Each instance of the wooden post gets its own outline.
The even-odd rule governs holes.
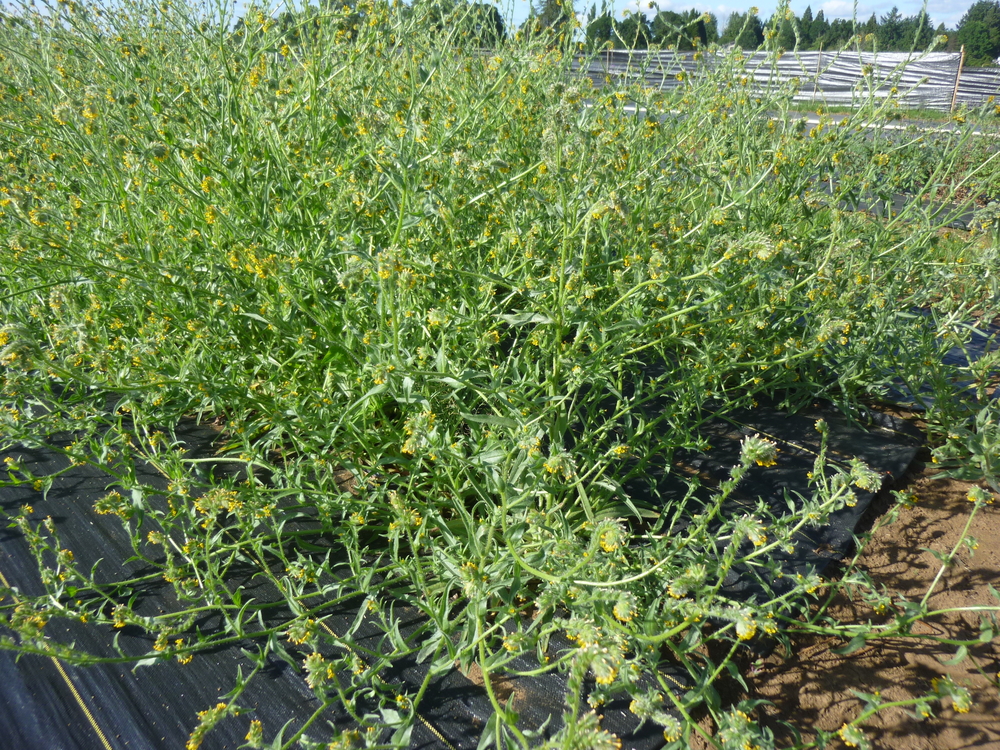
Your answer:
[[[965,48],[962,44],[960,51],[960,60],[952,96],[950,110],[953,114],[956,104],[962,70],[964,66],[965,52]]]

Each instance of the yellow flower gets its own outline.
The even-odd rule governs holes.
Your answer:
[[[310,639],[315,633],[315,621],[310,618],[297,621],[286,631],[286,635],[289,641],[296,645],[301,645]]]
[[[752,639],[755,635],[757,631],[757,623],[748,616],[742,616],[736,623],[736,632],[739,640],[744,641]]]
[[[614,605],[613,612],[615,618],[622,622],[630,622],[635,616],[637,612],[637,607],[635,599],[631,594],[623,594]]]
[[[969,490],[967,497],[968,501],[979,505],[988,504],[992,504],[994,499],[992,495],[981,488],[981,487],[975,486]]]
[[[607,553],[613,552],[620,548],[626,541],[626,533],[624,528],[619,521],[604,521],[598,528],[598,538],[599,544],[602,550]]]
[[[754,463],[758,466],[765,467],[773,466],[777,463],[776,456],[779,450],[775,444],[769,440],[762,438],[758,435],[745,438],[741,446],[743,458]]]
[[[119,629],[124,628],[127,623],[126,617],[128,613],[127,608],[123,605],[117,605],[113,612],[113,626]]]
[[[248,732],[245,739],[251,747],[258,747],[262,746],[263,740],[263,731],[262,722],[258,720],[253,720],[250,724]]]
[[[665,741],[670,742],[678,741],[682,734],[682,728],[680,722],[672,716],[668,715],[664,717],[664,725],[663,734]]]

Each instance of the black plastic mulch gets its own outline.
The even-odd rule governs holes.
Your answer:
[[[232,642],[183,665],[171,660],[132,670],[131,665],[106,664],[81,668],[60,664],[51,658],[0,651],[0,746],[30,750],[94,750],[112,748],[182,748],[197,722],[197,713],[215,705],[234,684],[239,669],[248,675],[252,661],[239,649],[258,650],[252,642]],[[887,478],[901,476],[921,443],[921,435],[904,422],[877,414],[851,420],[828,406],[816,405],[792,416],[766,406],[707,424],[705,433],[713,447],[708,455],[677,455],[678,465],[647,483],[665,504],[681,491],[677,472],[698,472],[707,485],[723,480],[738,459],[741,439],[754,433],[774,440],[780,447],[777,466],[751,470],[729,501],[727,512],[750,512],[759,498],[781,515],[788,499],[810,494],[808,479],[820,443],[814,420],[822,418],[830,425],[830,459],[845,461],[856,456]],[[13,515],[22,504],[32,504],[36,517],[52,516],[64,546],[73,549],[82,568],[102,560],[98,570],[113,571],[115,579],[142,574],[140,563],[123,563],[133,552],[117,517],[96,515],[93,502],[107,491],[111,478],[95,468],[80,465],[57,479],[45,499],[27,487],[0,487],[0,508]],[[273,655],[262,675],[251,682],[238,703],[247,710],[241,717],[224,719],[202,744],[207,750],[240,747],[251,719],[262,720],[268,740],[291,718],[285,737],[289,737],[321,706],[299,672]],[[493,710],[483,687],[456,669],[432,679],[411,737],[411,748],[474,749]],[[794,553],[776,558],[771,570],[750,570],[726,584],[730,597],[749,599],[769,586],[780,591],[782,578],[824,568],[851,548],[853,530],[873,495],[858,491],[858,503],[835,514],[828,525],[801,535]],[[565,705],[565,676],[554,673],[537,677],[505,679],[497,685],[509,696],[508,706],[520,714],[519,726],[551,734],[560,726]],[[112,637],[129,654],[147,654],[152,639],[128,627],[116,632],[54,621],[47,628],[93,653],[113,656]],[[17,529],[0,530],[0,570],[9,585],[27,594],[42,593],[35,562]],[[620,737],[625,748],[661,748],[663,735],[650,724],[638,730],[638,720],[628,711],[629,697],[623,696],[601,707],[602,726]],[[415,654],[396,660],[380,679],[412,694],[421,685],[430,665],[418,663]],[[38,476],[64,468],[64,458],[43,450],[18,449],[7,452]],[[139,593],[137,609],[140,615],[172,610],[177,603],[170,585],[156,584]],[[417,647],[426,619],[416,608],[393,601],[401,635]],[[332,610],[323,622],[333,633],[345,633],[353,624],[364,601],[360,598]],[[278,601],[278,594],[247,571],[238,571],[230,584],[261,601]],[[386,653],[385,633],[366,615],[353,640],[376,652]],[[331,705],[316,724],[317,736],[354,725],[342,706]],[[216,436],[213,430],[188,424],[182,437],[194,452],[204,452]],[[166,482],[151,467],[141,467],[141,481],[162,488]],[[663,671],[679,687],[686,681],[683,671],[664,664]],[[522,657],[511,666],[521,672],[537,667],[532,658]],[[198,625],[203,632],[219,631],[221,624],[208,618]],[[557,653],[571,644],[554,638],[549,652]],[[305,654],[289,649],[300,664]]]
[[[948,397],[969,399],[975,395],[975,381],[967,369],[983,358],[1000,350],[1000,325],[975,321],[967,321],[962,324],[970,336],[965,346],[954,346],[946,349],[940,345],[938,360],[947,370],[958,374],[942,386],[951,391]],[[922,411],[935,402],[935,388],[929,383],[921,380],[905,379],[897,374],[893,379],[884,400],[913,410]],[[916,310],[914,316],[916,325],[940,342],[933,319],[927,310]],[[989,398],[1000,399],[1000,387],[996,387]],[[985,375],[996,377],[1000,372],[995,370]]]
[[[688,486],[680,479],[680,474],[696,475],[708,490],[728,477],[731,468],[739,462],[742,440],[754,434],[778,444],[777,465],[751,468],[721,509],[729,516],[755,513],[760,500],[775,517],[787,515],[789,500],[797,507],[813,493],[808,475],[812,472],[822,442],[815,423],[822,418],[828,425],[827,472],[846,467],[852,458],[858,458],[883,477],[883,487],[890,484],[907,470],[923,441],[922,433],[904,420],[874,411],[847,417],[832,406],[818,402],[791,415],[771,406],[733,412],[725,419],[715,419],[700,430],[712,447],[708,454],[678,453],[669,473],[653,471],[643,480],[630,482],[628,490],[666,506],[683,501]],[[821,573],[831,562],[841,559],[853,546],[853,532],[875,494],[854,487],[855,505],[834,512],[826,525],[801,530],[797,535],[794,553],[774,550],[766,566],[740,570],[726,581],[722,591],[736,600],[763,599],[768,589],[780,594],[796,585],[796,574]]]
[[[57,664],[52,658],[24,654],[16,663],[12,652],[0,650],[0,715],[8,735],[19,739],[10,748],[183,748],[197,720],[197,712],[213,707],[234,684],[240,667],[246,675],[253,667],[238,648],[256,649],[253,643],[234,643],[232,647],[196,657],[187,665],[167,661],[132,671],[131,664],[105,664],[83,668]],[[98,577],[106,580],[143,575],[142,563],[125,563],[133,554],[128,537],[116,516],[98,516],[93,509],[95,500],[106,493],[111,477],[94,467],[79,466],[55,480],[45,499],[28,487],[0,488],[0,508],[13,515],[21,505],[31,505],[40,519],[51,515],[64,547],[72,549],[81,567],[87,570],[99,560]],[[275,659],[245,693],[240,703],[254,708],[256,717],[279,727],[291,716],[308,717],[316,700],[303,681],[282,661]],[[112,658],[117,656],[111,646],[113,637],[127,654],[143,655],[150,651],[153,640],[131,628],[103,631],[58,619],[46,626],[47,633],[96,654]],[[32,555],[18,529],[0,530],[0,570],[9,586],[29,595],[44,593]],[[172,586],[162,582],[140,591],[135,609],[140,615],[150,615],[177,608]],[[67,460],[55,452],[19,449],[8,453],[37,476],[64,469]],[[249,719],[222,726],[206,740],[205,748],[235,748],[242,744]],[[163,488],[165,481],[150,467],[139,465],[139,480]],[[246,580],[247,595],[254,596],[257,583]],[[208,440],[212,431],[204,430],[202,437]]]

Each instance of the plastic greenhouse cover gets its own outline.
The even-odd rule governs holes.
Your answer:
[[[959,76],[961,57],[958,53],[933,52],[913,54],[896,52],[876,53],[842,50],[838,51],[787,51],[779,55],[768,52],[747,52],[739,64],[759,92],[797,79],[800,87],[794,100],[802,102],[824,102],[831,105],[855,105],[868,98],[886,98],[895,92],[901,105],[910,108],[950,110],[958,81],[957,104],[979,106],[1000,92],[1000,68],[963,68]],[[703,70],[723,63],[722,59],[706,53],[698,62],[692,52],[630,50],[606,50],[591,58],[585,70],[597,86],[604,85],[606,75],[631,82],[641,78],[647,86],[660,89],[673,89],[681,86],[684,78],[697,75]],[[577,66],[581,70],[584,62],[578,61]]]

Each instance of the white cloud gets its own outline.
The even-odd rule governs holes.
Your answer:
[[[854,3],[849,0],[830,0],[827,2],[823,3],[821,7],[824,12],[825,17],[830,18],[847,18],[852,17],[854,9]]]
[[[703,10],[711,13],[716,17],[720,33],[725,27],[731,14],[736,13],[742,14],[747,12],[751,6],[758,6],[759,16],[762,20],[768,18],[771,14],[772,9],[755,0],[749,0],[745,5],[735,5],[731,6],[725,4],[692,6],[699,10]]]
[[[648,2],[648,0],[643,1],[639,0],[629,0],[617,14],[620,17],[627,15],[633,15],[641,12],[651,19],[655,16],[659,9],[666,9],[662,5],[658,8],[656,4]]]
[[[692,9],[702,11],[706,9],[706,5],[690,0],[681,0],[677,2],[672,0],[628,0],[623,6],[616,5],[617,14],[620,18],[626,9],[631,14],[641,12],[651,19],[660,11],[668,11],[680,12]]]

